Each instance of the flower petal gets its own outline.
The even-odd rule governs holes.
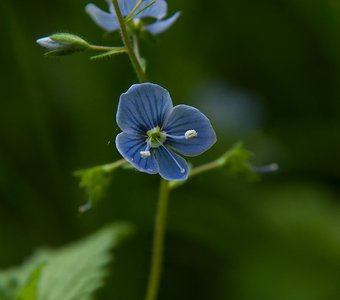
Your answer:
[[[182,154],[188,156],[195,156],[201,154],[212,146],[216,141],[216,135],[208,118],[196,108],[185,105],[179,105],[174,107],[172,112],[164,129],[167,134],[175,136],[181,136],[185,135],[185,132],[189,130],[194,130],[197,132],[197,136],[189,139],[179,139],[167,138],[165,144]]]
[[[124,17],[128,15],[133,9],[138,2],[140,0],[118,0],[118,4],[122,14]],[[109,1],[111,0],[107,0]]]
[[[165,31],[171,26],[172,26],[181,14],[181,12],[176,12],[175,14],[167,19],[159,21],[156,22],[146,26],[144,26],[144,29],[154,35],[161,33]]]
[[[121,130],[127,133],[134,134],[140,134],[145,135],[147,131],[157,127],[157,126],[162,127],[168,118],[172,110],[173,105],[168,91],[158,85],[150,83],[143,83],[141,84],[135,84],[131,86],[127,92],[122,94],[118,105],[117,116],[117,123]]]
[[[167,4],[165,0],[156,0],[156,1],[137,15],[136,18],[141,18],[150,17],[158,19],[161,19],[165,17],[167,13]],[[130,13],[134,8],[138,2],[140,0],[118,0],[118,4],[122,14],[125,17],[130,14]],[[141,10],[155,0],[144,0],[141,4],[136,10],[135,13],[136,13]],[[115,10],[111,0],[105,0],[108,4],[110,12],[115,16],[116,16]]]
[[[118,21],[115,15],[108,13],[103,11],[95,5],[91,3],[86,5],[85,9],[86,11],[97,25],[106,31],[110,32],[119,29],[119,26]]]
[[[146,145],[145,138],[137,136],[130,135],[125,133],[119,133],[116,138],[116,146],[121,155],[128,161],[137,169],[140,171],[145,172],[150,174],[154,174],[158,173],[159,168],[156,160],[152,152],[150,157],[144,158],[140,155],[140,151],[145,151]]]
[[[156,1],[136,16],[136,18],[144,18],[148,17],[155,18],[159,20],[164,18],[167,14],[167,2],[163,0],[156,0]],[[139,11],[149,4],[155,0],[145,0],[141,5],[136,11],[137,12]]]
[[[168,180],[183,180],[187,179],[189,169],[186,161],[181,157],[165,147],[166,146],[162,146],[155,149],[156,154],[156,158],[159,165],[159,174],[164,178]]]
[[[107,4],[109,8],[109,12],[115,16],[116,16],[115,10],[113,5],[112,0],[106,0]]]

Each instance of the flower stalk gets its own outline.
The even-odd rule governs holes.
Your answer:
[[[123,16],[119,7],[118,1],[116,0],[112,0],[113,5],[116,12],[117,17],[120,27],[120,33],[128,55],[135,71],[138,78],[139,82],[146,82],[147,78],[139,61],[135,54],[133,47],[128,34],[125,21]]]
[[[154,232],[154,236],[151,263],[151,267],[145,300],[153,300],[157,299],[159,288],[162,269],[162,265],[164,250],[164,240],[166,228],[166,220],[168,205],[169,196],[170,190],[169,185],[169,181],[161,178],[158,206],[156,217]]]
[[[157,297],[161,275],[164,249],[164,240],[166,228],[166,220],[169,196],[170,190],[168,181],[162,178],[161,180],[158,203],[154,231],[154,235],[150,270],[146,294],[145,300],[155,300]],[[121,13],[117,0],[112,0],[120,26],[120,31],[126,50],[140,82],[147,82],[147,77],[140,63],[138,48],[134,50],[128,35],[125,21]]]

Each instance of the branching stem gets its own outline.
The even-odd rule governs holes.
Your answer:
[[[137,76],[140,83],[148,81],[145,73],[141,65],[134,52],[133,47],[128,34],[125,21],[123,17],[117,0],[112,0],[113,5],[115,9],[117,17],[120,27],[120,31],[122,39],[127,51],[127,53],[129,57]]]

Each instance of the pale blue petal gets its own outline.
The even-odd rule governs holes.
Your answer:
[[[146,26],[144,26],[144,30],[148,31],[149,32],[154,35],[161,33],[165,31],[171,26],[172,26],[181,14],[181,12],[177,12],[172,16],[167,19],[159,21],[156,22]]]
[[[129,15],[129,14],[133,9],[138,2],[140,0],[118,0],[119,7],[123,16],[125,17],[125,16]]]
[[[122,94],[119,101],[116,120],[118,125],[123,132],[134,134],[145,134],[150,130],[158,126],[161,128],[168,118],[172,110],[173,105],[168,91],[158,85],[150,83],[144,83],[140,84],[135,84],[131,86],[127,92]]]
[[[109,8],[109,12],[115,16],[116,16],[115,10],[113,5],[112,0],[106,0],[107,4]]]
[[[85,9],[86,11],[97,25],[106,31],[110,32],[119,29],[119,24],[117,19],[115,15],[108,13],[103,11],[95,5],[91,3],[86,5]]]
[[[167,14],[167,2],[163,0],[156,0],[156,1],[136,16],[136,18],[147,18],[145,17],[155,18],[159,20],[164,18]],[[144,7],[154,0],[144,0],[141,5],[136,11],[136,12],[140,11]]]
[[[159,147],[155,149],[156,154],[156,158],[159,166],[159,173],[164,179],[171,180],[183,180],[187,179],[189,170],[187,162],[181,157],[170,150],[163,147]]]
[[[179,140],[177,139],[167,138],[166,144],[181,154],[188,156],[195,156],[200,154],[210,148],[216,141],[216,135],[208,118],[197,109],[193,107],[185,105],[177,105],[173,110],[164,129],[164,131],[168,134],[176,136],[183,136],[187,130],[196,130],[198,135],[196,137],[189,139],[183,139]]]
[[[140,151],[145,151],[146,145],[145,138],[137,136],[130,135],[125,133],[119,133],[116,138],[116,146],[121,155],[137,169],[140,171],[145,172],[150,174],[154,174],[158,173],[159,169],[158,164],[153,154],[153,150],[151,148],[151,156],[147,158],[141,158]]]
[[[136,18],[139,19],[143,18],[148,17],[159,19],[161,19],[165,17],[167,13],[167,5],[166,1],[162,0],[156,0],[156,1],[137,15]],[[118,3],[123,16],[126,16],[130,14],[130,13],[138,2],[138,0],[118,0]],[[135,13],[136,13],[155,0],[144,0],[141,4],[136,10]],[[108,0],[108,3],[112,1]]]

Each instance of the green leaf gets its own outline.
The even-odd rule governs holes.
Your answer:
[[[88,196],[88,201],[91,206],[95,205],[102,199],[105,194],[107,189],[111,182],[113,173],[118,168],[128,164],[125,160],[120,160],[113,163],[97,166],[90,168],[81,170],[74,172],[74,176],[79,177],[80,179],[79,187],[85,189]]]
[[[0,300],[91,300],[94,292],[103,285],[105,277],[108,273],[107,268],[108,263],[112,260],[111,248],[118,245],[120,241],[128,235],[132,233],[132,227],[125,223],[110,225],[89,237],[59,249],[53,250],[41,250],[35,253],[23,266],[10,270],[0,272]]]
[[[108,227],[81,241],[57,250],[49,252],[46,266],[43,270],[39,286],[39,300],[86,300],[91,299],[93,292],[103,285],[104,279],[108,272],[107,267],[112,258],[110,251],[111,247],[116,246],[127,234],[131,233],[131,227],[125,224],[121,224]]]
[[[27,261],[21,266],[4,271],[5,270],[0,270],[0,300],[11,300],[15,299],[22,288],[26,285],[33,273],[36,268],[41,265],[42,261],[40,253],[36,254]]]
[[[34,269],[26,285],[24,285],[22,289],[20,291],[18,296],[16,300],[37,300],[38,298],[38,283],[40,278],[42,267],[43,269],[44,264],[42,264],[35,269]]]

